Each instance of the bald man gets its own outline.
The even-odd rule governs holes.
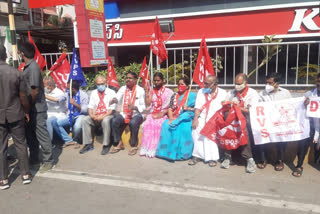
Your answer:
[[[207,163],[209,167],[215,167],[219,158],[219,150],[217,144],[213,142],[208,138],[200,134],[201,131],[210,118],[222,107],[221,103],[227,99],[227,93],[224,89],[218,88],[218,80],[216,76],[210,75],[205,78],[204,84],[204,88],[198,91],[195,107],[195,114],[194,119],[192,125],[192,135],[194,143],[194,147],[193,151],[192,158],[188,163],[190,165],[194,165],[198,162],[202,160]]]
[[[249,111],[250,107],[259,102],[259,96],[257,92],[253,89],[248,87],[248,82],[247,77],[244,73],[239,73],[235,78],[235,89],[231,91],[228,95],[228,100],[233,102],[233,104],[238,105],[246,119],[247,125],[247,130],[248,142],[246,145],[238,147],[241,151],[241,156],[247,160],[246,172],[250,173],[254,173],[256,169],[256,165],[252,155],[251,144],[253,141],[249,115]],[[230,165],[231,155],[231,151],[225,149],[224,156],[224,160],[221,165],[221,168],[227,169]]]
[[[110,143],[110,136],[111,130],[110,121],[112,118],[113,111],[115,110],[116,106],[115,104],[109,105],[110,101],[115,97],[116,97],[116,93],[112,90],[106,87],[106,80],[104,76],[99,75],[96,79],[96,87],[98,88],[91,92],[90,101],[88,107],[89,116],[86,116],[82,121],[83,139],[84,147],[80,150],[80,154],[83,154],[93,149],[93,137],[92,135],[93,129],[97,128],[102,127],[103,135],[103,148],[100,155],[106,155],[109,151],[111,146]]]

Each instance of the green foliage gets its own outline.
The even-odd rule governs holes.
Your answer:
[[[299,67],[298,70],[298,83],[306,84],[306,77],[308,73],[308,84],[315,84],[316,82],[316,78],[318,73],[318,69],[319,69],[318,65],[314,64],[309,64],[309,70],[307,73],[308,66],[307,68],[307,64],[303,64],[305,65]],[[296,71],[296,67],[292,67],[291,69],[295,71]]]

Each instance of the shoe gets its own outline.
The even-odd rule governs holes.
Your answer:
[[[0,189],[3,190],[10,188],[10,186],[7,179],[5,180],[0,180]]]
[[[53,164],[51,163],[43,163],[40,168],[39,171],[40,173],[44,173],[51,170],[53,168]]]
[[[256,165],[254,160],[252,159],[254,158],[250,158],[247,160],[247,164],[246,171],[248,173],[254,173],[256,170]]]
[[[32,180],[32,176],[29,174],[25,174],[27,175],[23,175],[22,178],[22,183],[25,184],[30,184]]]
[[[101,155],[105,155],[109,153],[111,146],[103,146],[101,153]]]
[[[220,167],[224,169],[228,169],[230,166],[230,160],[229,159],[225,159],[221,164],[221,166]]]
[[[94,148],[92,144],[88,144],[84,145],[84,146],[80,151],[80,152],[78,153],[83,154],[94,149]]]

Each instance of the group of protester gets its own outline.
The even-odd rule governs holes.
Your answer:
[[[20,54],[26,64],[22,73],[4,63],[6,57],[4,47],[0,47],[0,95],[4,101],[0,105],[0,189],[9,188],[7,159],[8,133],[13,137],[22,178],[24,184],[30,183],[32,178],[29,169],[29,165],[35,165],[40,163],[39,154],[39,144],[41,149],[43,163],[40,168],[40,172],[45,172],[53,168],[52,147],[52,142],[56,136],[64,142],[63,147],[72,146],[78,148],[84,144],[78,153],[83,154],[94,149],[94,133],[99,129],[103,134],[103,144],[101,155],[118,152],[125,149],[121,137],[124,130],[128,124],[130,131],[130,146],[129,155],[135,155],[138,151],[138,137],[140,126],[143,122],[143,128],[140,155],[150,158],[156,157],[171,161],[182,160],[189,160],[188,165],[194,165],[202,161],[213,167],[222,159],[221,168],[228,169],[231,162],[231,150],[219,149],[218,144],[202,134],[202,130],[210,118],[223,107],[234,105],[238,107],[246,120],[246,128],[247,142],[238,148],[242,156],[247,162],[246,169],[247,173],[254,173],[257,167],[261,169],[265,168],[267,163],[265,157],[266,149],[264,145],[254,146],[249,117],[250,107],[259,102],[280,100],[292,97],[288,90],[279,87],[280,77],[278,73],[272,73],[267,76],[265,89],[259,93],[248,86],[247,76],[241,72],[235,78],[235,88],[229,92],[219,87],[217,76],[209,75],[204,79],[204,88],[200,89],[197,94],[190,90],[190,80],[186,77],[181,78],[178,83],[178,89],[175,93],[164,85],[164,76],[160,73],[155,73],[153,77],[153,88],[147,87],[143,88],[137,85],[137,75],[133,72],[127,72],[125,83],[117,92],[107,87],[106,78],[100,75],[96,77],[96,89],[91,92],[90,99],[86,92],[80,89],[80,83],[74,80],[71,85],[71,93],[69,83],[65,92],[56,87],[54,80],[50,77],[42,78],[40,69],[34,59],[34,46],[26,42],[20,49]],[[292,175],[299,177],[302,175],[302,166],[309,144],[308,138],[299,142],[298,157],[298,163]],[[284,155],[286,143],[276,143],[278,155],[274,170],[281,171],[284,167]],[[317,80],[317,88],[308,93],[308,96],[320,96],[320,75]],[[254,161],[252,147],[257,147],[258,154]],[[319,130],[315,131],[314,142],[317,143],[319,138]],[[30,156],[28,160],[27,144],[29,148]],[[305,106],[310,101],[306,97]],[[72,136],[68,133],[70,129]]]

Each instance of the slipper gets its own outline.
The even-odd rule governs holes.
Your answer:
[[[75,149],[79,149],[80,148],[80,144],[78,143],[73,144],[75,145],[74,148]]]
[[[136,154],[138,149],[138,147],[134,147],[130,149],[128,153],[128,155],[132,156]]]
[[[217,164],[217,162],[215,161],[209,161],[208,164],[209,167],[215,167]]]
[[[266,167],[267,163],[265,160],[264,162],[256,164],[258,165],[256,166],[260,169],[264,169]]]
[[[292,173],[293,176],[296,177],[301,177],[303,172],[303,167],[296,167],[294,171]]]
[[[275,167],[275,171],[282,171],[284,169],[284,165],[283,161],[278,161],[275,166],[274,169]]]
[[[65,147],[71,146],[77,144],[73,141],[66,143],[61,147],[63,148],[67,148]]]
[[[117,147],[113,147],[109,153],[111,154],[118,153],[120,151],[126,149],[123,147],[119,147],[121,148]]]
[[[188,165],[192,166],[197,164],[200,160],[199,158],[193,157],[188,163]]]

